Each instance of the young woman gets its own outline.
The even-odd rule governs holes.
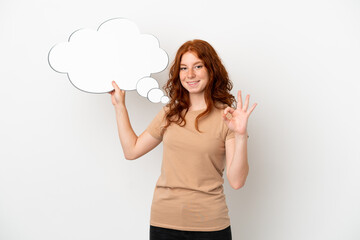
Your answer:
[[[228,240],[232,239],[228,210],[223,189],[223,173],[225,166],[228,181],[232,188],[239,189],[245,184],[249,169],[247,158],[247,124],[249,116],[256,106],[256,102],[248,111],[249,99],[249,94],[242,105],[241,91],[238,91],[238,102],[236,108],[232,108],[235,102],[235,97],[229,93],[233,86],[226,70],[213,47],[204,40],[193,40],[185,43],[178,50],[170,70],[169,79],[164,88],[170,101],[156,116],[143,133],[139,137],[135,134],[131,126],[125,104],[125,92],[113,82],[114,90],[110,93],[112,102],[115,108],[119,137],[126,160],[136,159],[150,151],[163,141],[163,156],[161,174],[156,184],[151,208],[150,231],[150,240],[189,239],[211,239]]]

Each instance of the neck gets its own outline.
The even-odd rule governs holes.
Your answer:
[[[204,96],[204,93],[200,93],[202,94],[189,94],[190,101],[190,105],[189,110],[198,110],[203,109],[207,107]]]

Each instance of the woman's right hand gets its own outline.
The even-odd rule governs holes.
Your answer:
[[[111,96],[112,103],[114,106],[115,107],[125,107],[125,90],[121,90],[118,86],[115,81],[112,81],[112,85],[114,88],[114,90],[108,93],[112,95]]]

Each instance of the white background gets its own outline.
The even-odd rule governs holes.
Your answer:
[[[118,136],[114,111],[109,94],[87,94],[73,87],[65,74],[59,74],[50,68],[47,61],[48,50],[56,43],[66,41],[72,32],[81,28],[97,28],[102,22],[115,17],[129,18],[137,24],[141,32],[155,35],[172,60],[179,46],[188,39],[201,38],[212,44],[222,59],[234,84],[233,95],[239,88],[243,93],[243,98],[250,93],[250,104],[259,103],[249,119],[248,130],[249,134],[248,151],[250,170],[246,185],[239,190],[232,189],[225,176],[225,189],[234,240],[293,240],[302,239],[351,240],[360,239],[360,139],[360,113],[359,109],[360,95],[360,2],[347,0],[268,1],[264,0],[244,1],[133,1],[111,0],[94,1],[46,0],[20,1],[1,0],[0,5],[0,110],[1,143],[0,158],[0,240],[91,239],[148,239],[150,211],[153,191],[161,168],[162,145],[135,161],[128,161],[124,159]],[[135,132],[140,135],[163,105],[151,103],[133,90],[126,97],[129,114]],[[167,80],[168,70],[152,75],[162,86]]]

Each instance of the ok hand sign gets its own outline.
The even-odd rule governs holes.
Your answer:
[[[257,105],[257,103],[253,104],[253,105],[250,110],[246,110],[248,109],[250,95],[246,96],[245,104],[243,107],[241,95],[241,90],[239,90],[238,93],[237,98],[238,96],[237,108],[235,109],[228,107],[224,110],[223,117],[223,119],[227,125],[230,130],[235,132],[235,134],[247,136],[247,125],[248,119],[251,113]],[[233,116],[229,119],[225,116],[229,113]]]

